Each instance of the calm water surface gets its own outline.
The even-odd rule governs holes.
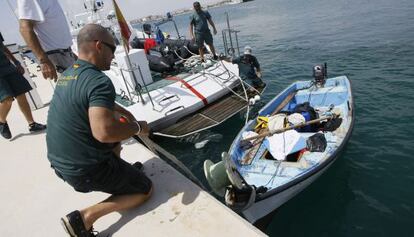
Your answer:
[[[312,65],[327,61],[329,76],[347,75],[352,81],[356,108],[356,122],[352,137],[341,157],[331,168],[312,185],[278,210],[265,232],[272,236],[414,236],[412,229],[414,222],[414,128],[414,0],[339,0],[335,1],[321,0],[258,0],[248,3],[218,8],[209,10],[220,32],[225,26],[225,11],[229,12],[232,25],[240,31],[240,46],[250,45],[261,63],[265,78],[269,85],[262,102],[266,102],[295,80],[310,80]],[[227,150],[243,124],[242,115],[237,115],[222,125],[185,141],[173,141],[165,139],[156,140],[186,164],[206,184],[202,168],[205,159],[219,161],[221,152]],[[182,33],[188,34],[188,16],[180,16],[176,19]],[[193,144],[206,139],[211,141],[202,149],[196,149]],[[221,34],[214,37],[216,46],[222,51]]]

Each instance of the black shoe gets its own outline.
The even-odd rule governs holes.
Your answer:
[[[12,135],[9,128],[7,121],[6,123],[0,123],[0,132],[2,136],[6,139],[11,139]]]
[[[216,55],[214,55],[213,58],[214,60],[218,60],[218,56]]]
[[[144,167],[142,163],[138,161],[133,164],[132,165],[132,166],[141,171],[142,171]]]
[[[46,125],[41,124],[34,122],[30,124],[29,127],[29,131],[31,132],[35,132],[42,131],[46,129]]]
[[[95,237],[97,236],[93,233],[93,229],[87,230],[86,231],[85,226],[81,216],[80,212],[76,210],[70,213],[61,219],[61,221],[62,225],[67,233],[72,237]]]

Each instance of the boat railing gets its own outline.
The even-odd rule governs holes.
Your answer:
[[[227,25],[227,29],[222,30],[223,45],[225,50],[225,55],[228,56],[232,56],[230,57],[236,56],[236,50],[237,52],[237,56],[240,56],[240,50],[238,38],[238,34],[240,31],[232,29],[231,30],[229,16],[227,12],[226,13]]]
[[[151,24],[152,23],[148,23],[142,24],[141,29],[142,27],[142,32],[145,32],[151,39],[151,34],[155,33],[152,28],[153,28],[152,26],[159,29],[160,26],[171,22],[173,23],[178,39],[182,39],[186,37],[182,36],[181,36],[176,23],[172,15],[168,12],[166,16],[168,16],[167,17],[160,20]],[[143,34],[144,38],[146,38],[145,35],[146,34]]]
[[[130,67],[128,68],[119,68],[121,75],[129,96],[129,98],[133,103],[129,87],[130,87],[138,94],[141,100],[141,103],[145,104],[145,101],[142,95],[142,86],[138,81],[135,74],[135,71],[138,70],[142,83],[147,93],[146,93],[152,105],[153,109],[155,109],[155,106],[152,97],[149,92],[148,88],[144,80],[140,66],[136,64],[130,63]],[[135,87],[132,88],[132,85],[128,84],[123,72],[131,73],[134,81]]]

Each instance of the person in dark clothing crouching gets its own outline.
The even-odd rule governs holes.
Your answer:
[[[111,81],[102,71],[110,68],[116,47],[112,35],[102,26],[88,23],[79,33],[77,38],[79,53],[79,59],[63,73],[62,77],[58,79],[48,115],[48,125],[47,140],[48,158],[57,175],[79,192],[101,191],[112,195],[108,199],[89,207],[71,212],[60,220],[70,236],[93,236],[93,224],[99,218],[112,212],[134,208],[145,202],[150,196],[152,192],[152,182],[141,170],[142,164],[138,162],[132,165],[120,158],[120,142],[136,134],[146,137],[149,133],[149,128],[146,121],[137,121],[131,113],[115,104],[115,90]],[[127,122],[120,122],[119,116],[124,117]]]
[[[225,61],[230,61],[234,64],[238,64],[239,68],[239,74],[242,79],[245,80],[247,79],[255,88],[260,88],[265,86],[266,85],[262,80],[262,75],[260,65],[256,57],[252,55],[252,50],[250,46],[246,46],[244,49],[244,53],[241,57],[234,58],[231,60],[227,60]]]

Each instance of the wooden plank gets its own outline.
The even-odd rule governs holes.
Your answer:
[[[164,134],[168,136],[179,137],[214,126],[226,120],[230,116],[238,112],[246,106],[246,102],[238,98],[237,99],[228,97],[203,109],[198,113],[192,116],[183,119],[173,125],[158,132],[160,134]]]
[[[206,126],[212,126],[216,124],[218,124],[217,123],[213,121],[198,114],[196,114],[192,116],[180,121],[169,127],[164,129],[159,132],[160,133],[172,136],[176,136],[179,137],[191,132],[194,131],[198,130]]]
[[[160,131],[154,134],[161,135],[172,137],[183,137],[191,134],[217,125],[223,122],[246,107],[247,106],[247,102],[236,95],[230,94],[224,98],[209,105],[200,110],[199,112],[191,116],[186,117],[182,119],[173,125]],[[242,97],[244,97],[244,93],[239,87],[236,92]],[[249,93],[251,98],[251,93]]]

